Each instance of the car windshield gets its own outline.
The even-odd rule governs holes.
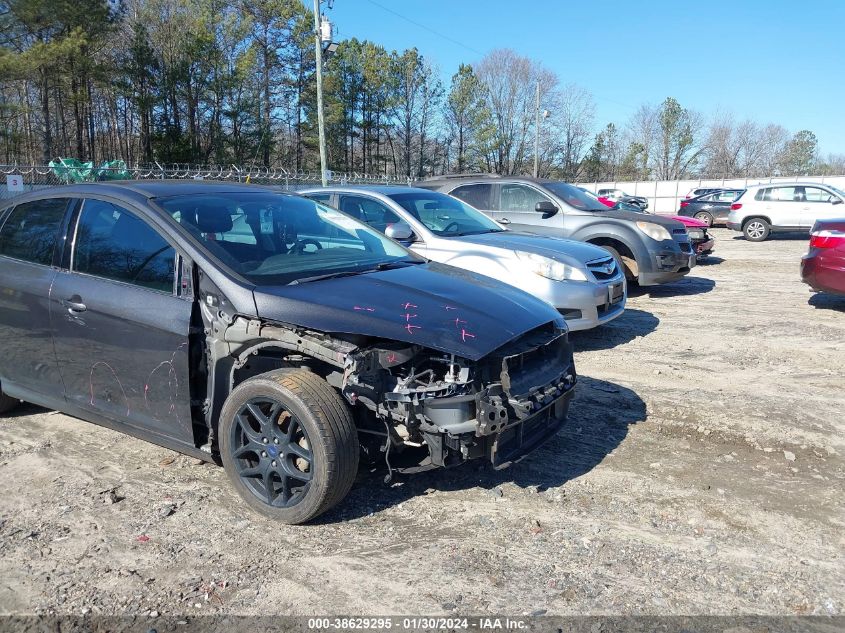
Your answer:
[[[434,234],[445,237],[454,236],[460,236],[498,232],[503,230],[500,226],[481,212],[450,196],[437,192],[421,192],[388,194],[390,198],[396,202]]]
[[[205,193],[160,198],[155,201],[201,243],[224,265],[257,285],[287,284],[298,280],[326,275],[368,272],[392,265],[405,265],[424,261],[369,227],[336,210],[305,198],[269,192]]]
[[[544,182],[540,185],[550,191],[570,206],[583,211],[607,211],[608,207],[597,200],[597,198],[575,186],[561,182]]]
[[[845,191],[842,190],[836,187],[828,185],[828,187],[842,198],[845,199]]]

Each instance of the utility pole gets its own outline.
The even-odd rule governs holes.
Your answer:
[[[317,112],[318,116],[319,147],[320,153],[321,179],[323,188],[327,186],[327,166],[325,128],[323,108],[322,75],[322,44],[320,20],[320,0],[314,0],[314,28],[316,63]]]
[[[535,178],[539,178],[539,150],[540,128],[541,117],[540,108],[540,82],[538,79],[536,87],[536,110],[535,133],[535,142],[534,165],[533,174]]]

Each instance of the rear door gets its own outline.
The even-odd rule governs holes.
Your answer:
[[[193,298],[179,296],[176,281],[177,252],[172,243],[143,219],[142,214],[106,199],[86,198],[74,219],[68,267],[56,275],[50,301],[56,354],[68,401],[75,405],[137,428],[182,441],[192,441],[188,355],[188,334]]]
[[[69,198],[48,198],[19,204],[8,212],[0,230],[0,337],[3,347],[0,357],[0,383],[10,394],[58,407],[61,402],[63,389],[52,341],[49,308],[49,294],[55,275],[61,234],[66,212],[71,202]],[[41,394],[40,398],[28,394]]]
[[[490,183],[476,183],[461,185],[451,190],[448,194],[458,199],[483,212],[490,217],[495,217],[496,213],[495,197],[495,185]]]

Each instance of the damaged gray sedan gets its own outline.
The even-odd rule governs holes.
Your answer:
[[[343,500],[353,484],[361,455],[384,462],[389,473],[453,466],[478,458],[500,468],[522,457],[553,435],[565,421],[576,378],[565,322],[551,306],[499,281],[424,260],[351,217],[312,201],[245,184],[149,181],[59,187],[19,197],[0,211],[0,336],[6,352],[0,359],[0,412],[24,400],[71,414],[194,456],[221,462],[239,495],[257,512],[287,523],[307,522]]]

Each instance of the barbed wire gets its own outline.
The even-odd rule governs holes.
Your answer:
[[[133,179],[217,180],[261,184],[287,185],[316,184],[321,183],[321,173],[317,171],[232,165],[226,166],[204,166],[180,164],[157,164],[128,167],[91,167],[8,164],[0,164],[0,172],[4,175],[22,175],[26,185],[55,185],[79,182],[90,182]],[[413,179],[403,176],[371,174],[359,172],[330,172],[329,180],[333,183],[348,184],[372,184],[405,185],[413,183]]]

